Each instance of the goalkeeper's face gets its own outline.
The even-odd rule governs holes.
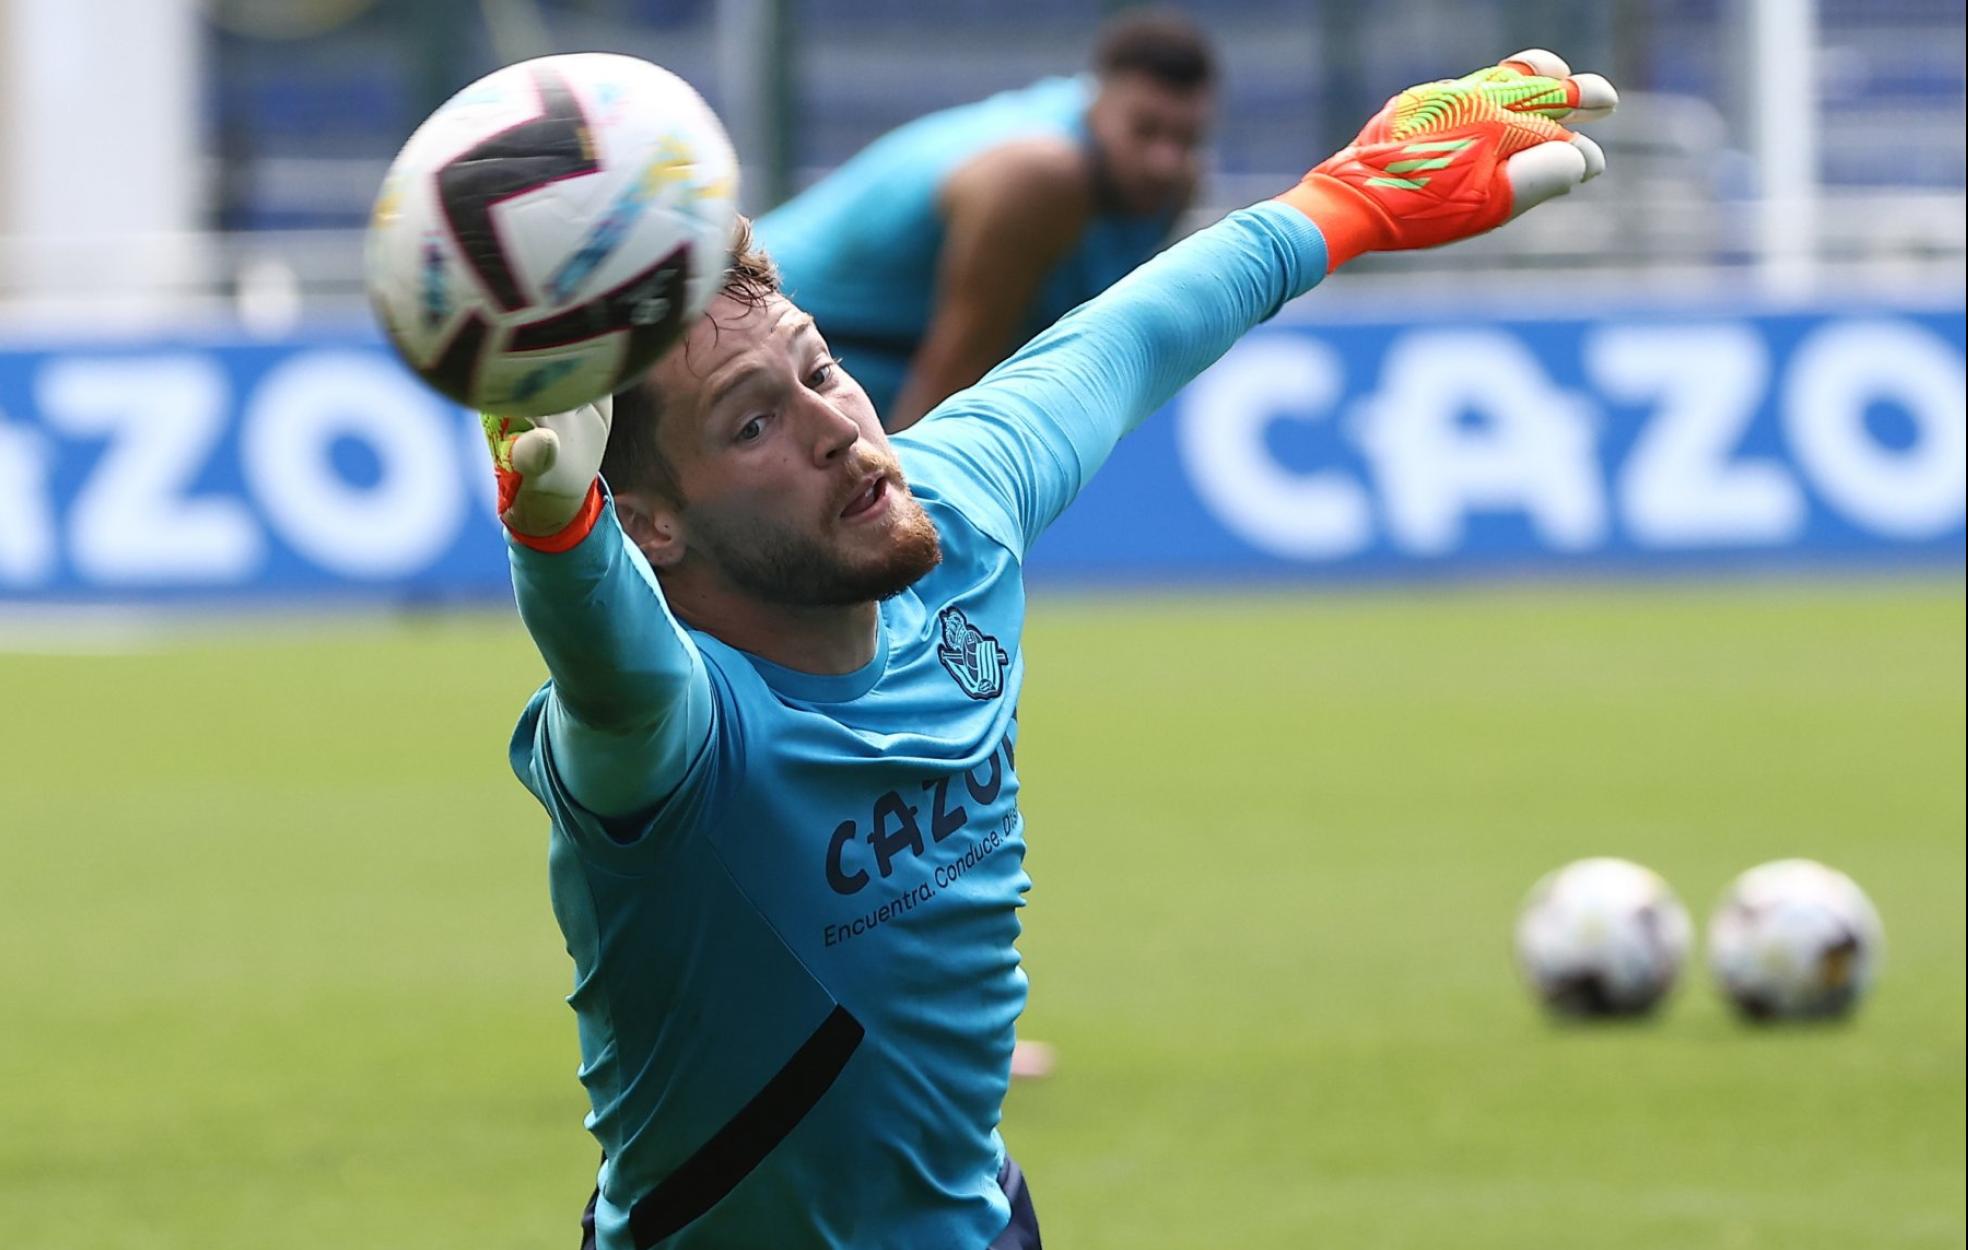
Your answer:
[[[832,357],[812,318],[776,293],[754,305],[721,294],[682,343],[655,366],[650,379],[663,399],[655,436],[673,475],[676,498],[665,508],[680,538],[666,571],[699,573],[725,589],[767,603],[796,607],[842,606],[890,597],[914,583],[941,560],[937,531],[911,493],[867,394]]]

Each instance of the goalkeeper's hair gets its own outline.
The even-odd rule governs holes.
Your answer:
[[[1101,30],[1093,54],[1093,68],[1102,79],[1137,73],[1170,88],[1185,92],[1210,87],[1217,74],[1215,54],[1209,39],[1195,23],[1177,10],[1160,8],[1126,13],[1110,21]]]
[[[658,445],[657,431],[666,399],[646,372],[614,397],[612,423],[600,473],[613,490],[650,491],[675,506],[685,503],[674,469]],[[779,272],[769,256],[754,244],[750,219],[738,216],[732,242],[732,260],[719,293],[749,308],[759,308],[782,290]],[[680,343],[674,350],[685,350]]]

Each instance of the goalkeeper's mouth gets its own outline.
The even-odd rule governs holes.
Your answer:
[[[887,474],[878,473],[873,475],[853,496],[839,514],[842,520],[853,521],[873,516],[884,510],[890,496],[890,488]]]

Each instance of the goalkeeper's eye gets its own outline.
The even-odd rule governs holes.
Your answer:
[[[814,369],[808,377],[808,387],[815,390],[823,389],[833,381],[837,373],[837,362],[830,359],[823,359]]]
[[[742,443],[754,442],[764,434],[767,418],[764,414],[753,416],[743,423],[735,435],[735,441]]]

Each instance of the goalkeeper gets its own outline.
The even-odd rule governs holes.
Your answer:
[[[1031,1197],[996,1130],[1025,982],[1015,945],[1026,879],[1016,760],[1025,553],[1127,432],[1250,329],[1359,253],[1445,244],[1489,229],[1599,172],[1598,149],[1557,122],[1611,109],[1611,86],[1530,51],[1487,71],[1402,92],[1342,151],[1277,199],[1233,214],[1148,263],[892,441],[807,317],[778,292],[770,263],[743,239],[722,293],[682,343],[611,405],[492,430],[518,605],[553,677],[530,701],[511,740],[512,767],[551,813],[551,897],[571,955],[591,1129],[605,1151],[587,1232],[597,1250],[1039,1248]]]

